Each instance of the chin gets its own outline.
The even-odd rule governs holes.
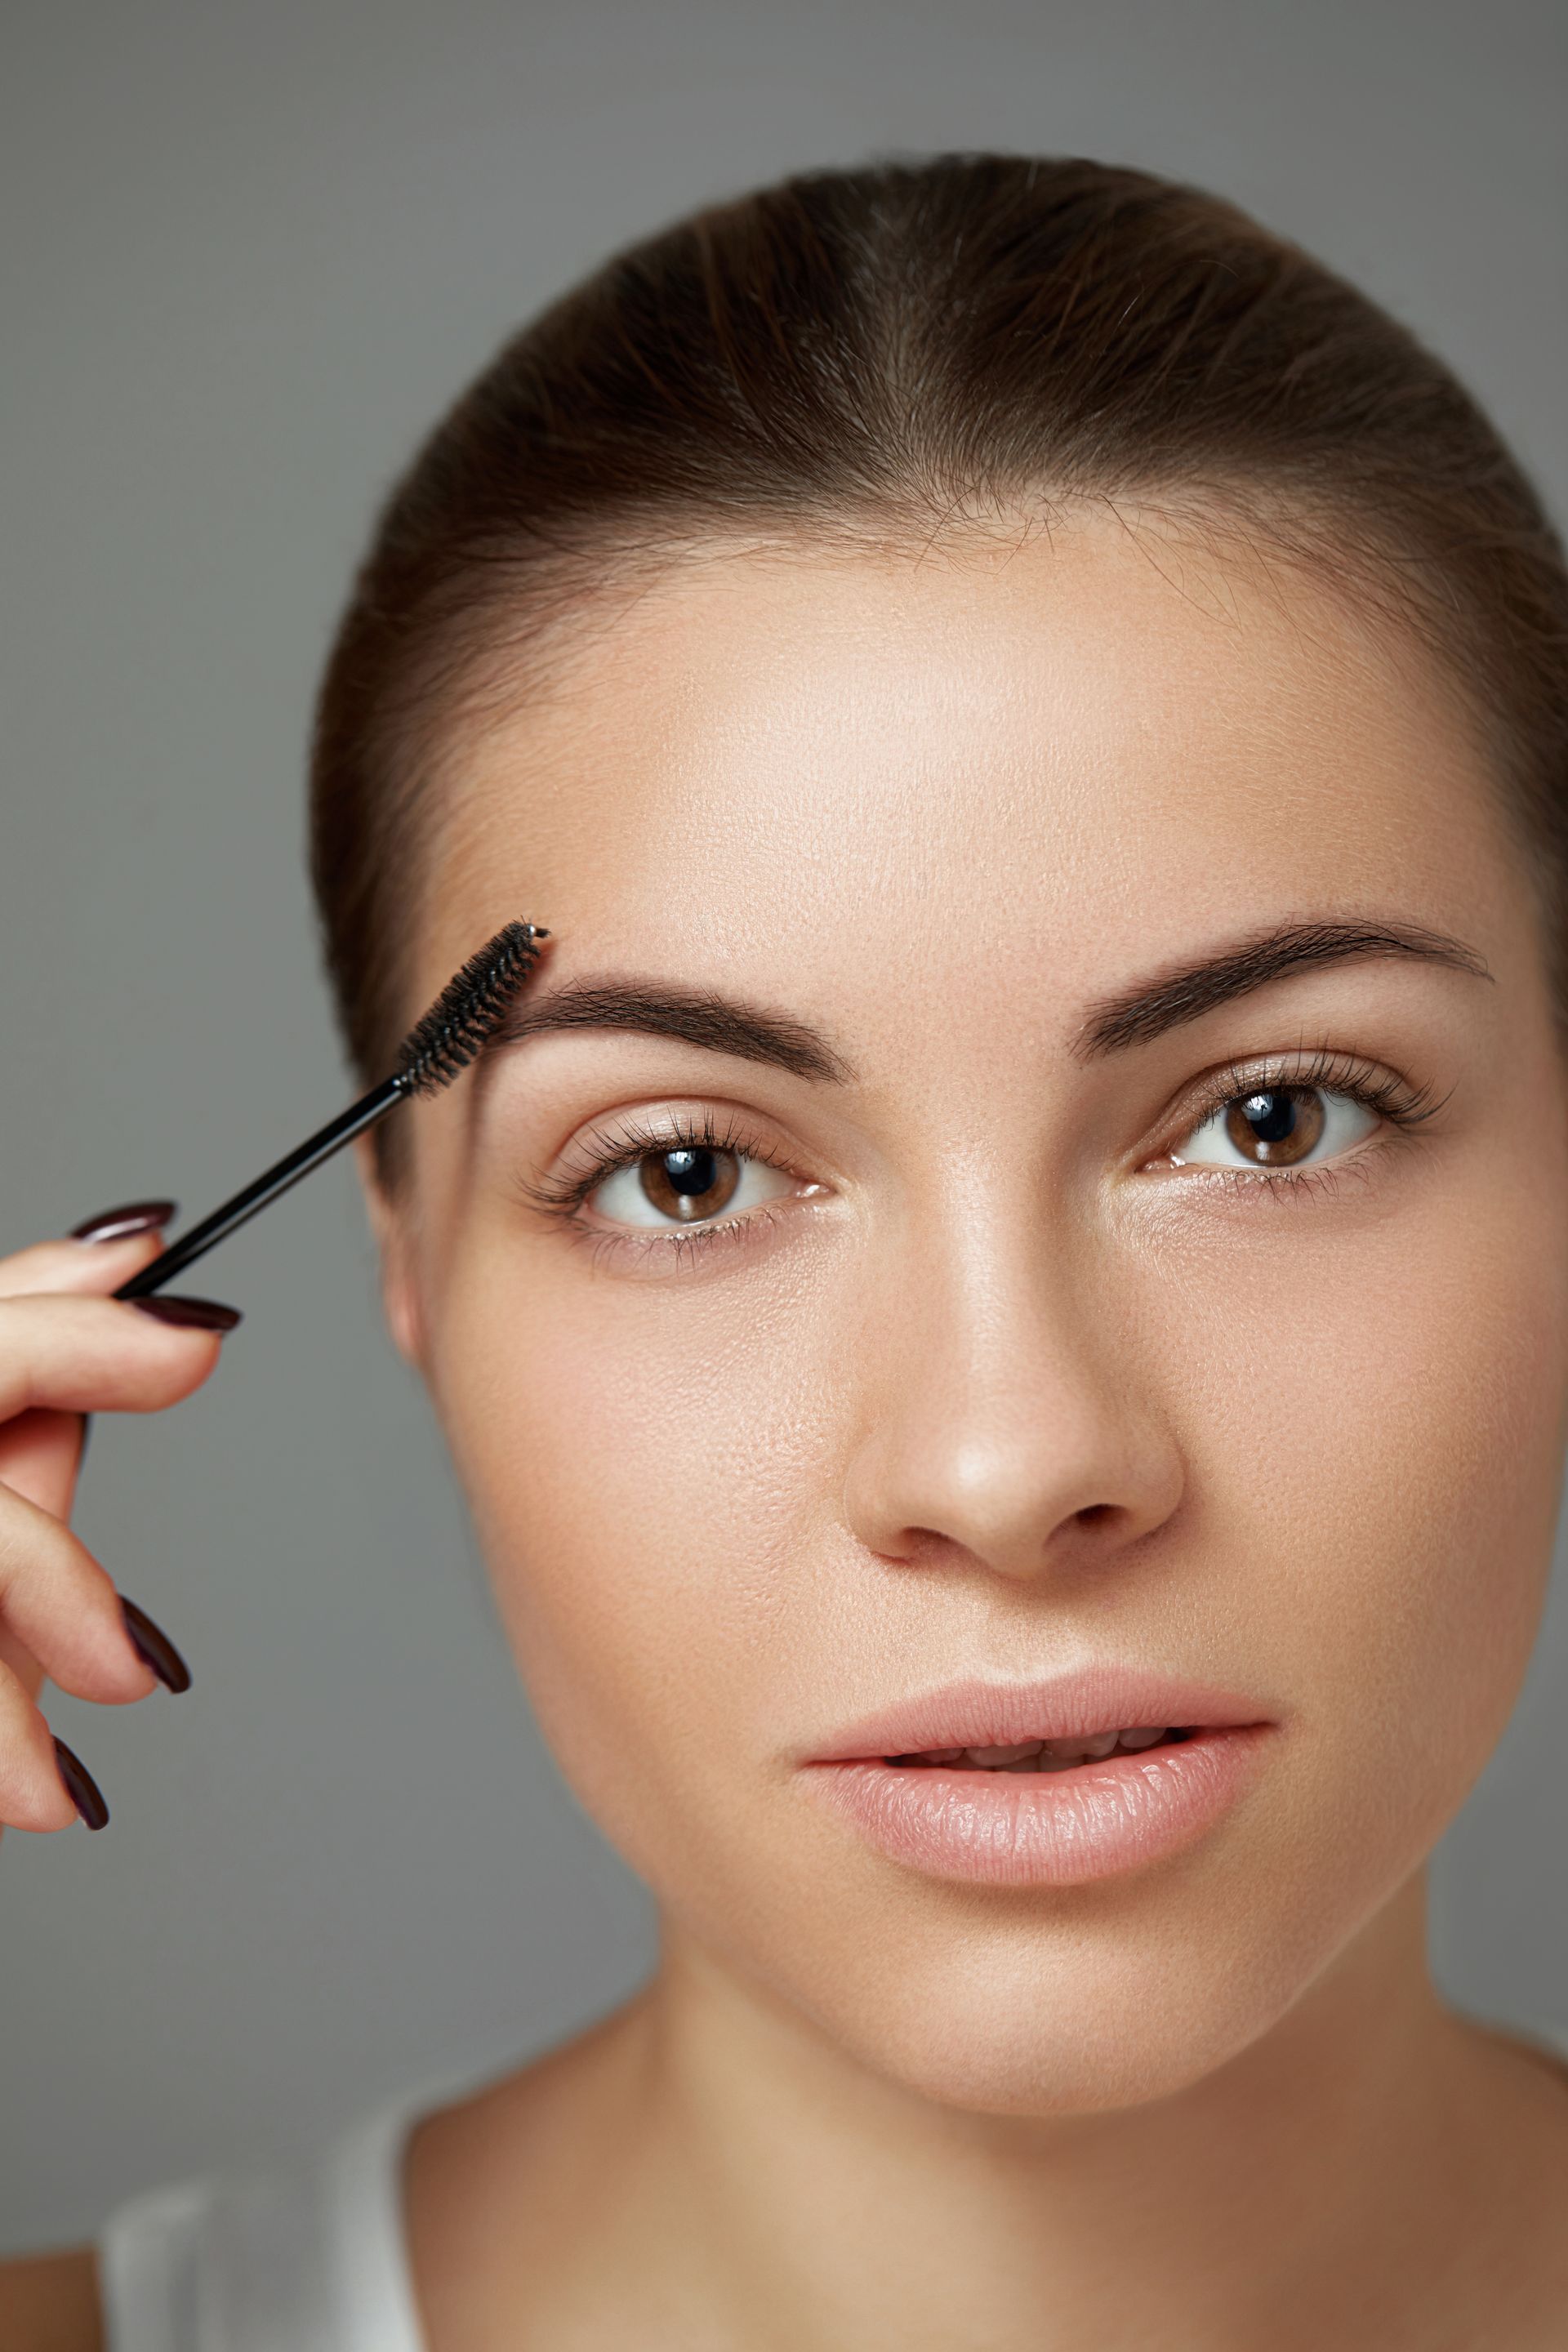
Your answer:
[[[1331,1884],[1244,1841],[1113,1880],[1053,1890],[953,1887],[899,1870],[792,1872],[784,1902],[753,1889],[752,1903],[703,1906],[705,1922],[685,1914],[708,1948],[872,2074],[940,2105],[972,2113],[1040,2118],[1133,2108],[1178,2094],[1224,2068],[1277,2025],[1300,2001],[1352,1958],[1403,1872],[1336,1873]]]
[[[1009,1949],[986,1951],[985,1940],[959,1942],[947,1958],[913,1969],[879,1969],[850,1983],[840,1972],[832,1998],[809,1997],[802,2002],[828,2036],[871,2071],[927,2100],[968,2112],[1039,2118],[1132,2108],[1176,2094],[1223,2067],[1273,2024],[1302,1990],[1299,1968],[1284,1972],[1242,1948],[1233,1948],[1217,1971],[1173,1966],[1170,1951],[1125,1957],[1106,1966],[1089,1946],[1074,1945],[1071,1929],[1039,1937],[1036,1950],[1012,1937]]]

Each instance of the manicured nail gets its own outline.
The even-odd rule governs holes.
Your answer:
[[[173,1219],[179,1204],[166,1199],[129,1203],[100,1213],[71,1229],[70,1237],[85,1242],[108,1243],[162,1227]]]
[[[164,1632],[138,1605],[121,1594],[120,1601],[128,1635],[145,1664],[170,1691],[177,1693],[189,1689],[192,1678],[184,1661]]]
[[[202,1298],[155,1293],[132,1299],[130,1303],[165,1323],[225,1332],[232,1330],[242,1319],[240,1311],[227,1306]]]
[[[108,1807],[100,1789],[81,1761],[63,1741],[55,1736],[53,1742],[60,1776],[82,1820],[89,1831],[100,1830],[110,1819]]]

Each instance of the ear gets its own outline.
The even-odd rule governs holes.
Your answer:
[[[367,1213],[379,1255],[383,1308],[387,1328],[400,1355],[416,1369],[422,1369],[425,1341],[416,1286],[413,1274],[406,1217],[390,1202],[377,1177],[372,1136],[367,1132],[356,1137],[352,1147]]]

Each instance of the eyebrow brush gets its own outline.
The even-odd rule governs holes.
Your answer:
[[[111,1295],[132,1300],[154,1292],[400,1103],[417,1094],[433,1095],[442,1090],[482,1049],[538,961],[538,942],[551,935],[542,927],[513,920],[467,962],[401,1044],[393,1073],[183,1235]]]

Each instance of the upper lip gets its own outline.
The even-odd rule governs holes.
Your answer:
[[[1009,1745],[1038,1738],[1064,1738],[1140,1726],[1186,1727],[1257,1725],[1272,1719],[1265,1706],[1233,1690],[1126,1664],[1108,1662],[1085,1665],[1061,1675],[1023,1683],[969,1679],[905,1699],[831,1733],[811,1759],[826,1762],[921,1753],[934,1748]]]

